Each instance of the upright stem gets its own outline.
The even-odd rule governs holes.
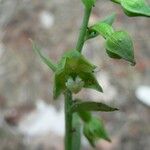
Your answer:
[[[87,30],[89,20],[91,12],[91,9],[89,9],[85,8],[84,11],[84,16],[83,21],[81,26],[79,35],[76,47],[76,51],[77,49],[80,53],[81,52],[84,44],[85,38],[85,37]]]
[[[72,135],[72,150],[80,150],[81,148],[81,127],[80,118],[77,113],[73,113],[73,129],[74,131]]]
[[[74,123],[74,127],[76,131],[73,131],[73,114],[70,111],[73,102],[72,99],[72,92],[68,90],[66,90],[64,94],[65,98],[65,150],[80,150],[80,132],[80,123],[79,123],[77,118],[74,118],[76,121]],[[89,19],[91,13],[91,9],[89,9],[85,8],[84,12],[84,16],[80,31],[76,47],[76,51],[77,49],[80,53],[81,52],[85,41],[85,38],[87,30]],[[74,132],[75,132],[77,133],[75,134]],[[79,139],[76,139],[77,138]],[[78,145],[75,145],[76,144]]]
[[[72,118],[73,120],[72,113],[70,111],[72,104],[72,95],[71,91],[67,90],[66,90],[64,95],[65,97],[65,150],[72,150],[72,135],[73,131],[72,126]]]

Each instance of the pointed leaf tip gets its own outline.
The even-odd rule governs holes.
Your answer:
[[[106,24],[111,25],[114,23],[114,22],[116,18],[116,13],[114,12],[109,16],[108,16],[101,21],[98,22],[108,23]]]
[[[55,72],[57,68],[57,65],[52,62],[52,60],[43,55],[40,48],[34,43],[32,39],[29,39],[29,40],[31,43],[34,51],[39,55],[41,59],[51,70]]]

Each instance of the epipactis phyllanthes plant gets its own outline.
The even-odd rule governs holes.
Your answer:
[[[79,93],[83,88],[90,88],[98,91],[103,92],[101,85],[98,82],[94,74],[95,66],[81,54],[84,43],[93,38],[98,36],[102,36],[105,40],[104,46],[107,53],[109,57],[116,59],[123,59],[127,61],[132,65],[136,64],[134,56],[133,45],[132,40],[130,36],[126,31],[114,29],[112,26],[116,16],[114,13],[101,21],[97,22],[91,26],[88,26],[88,24],[92,9],[96,4],[96,0],[81,0],[83,4],[84,8],[84,16],[79,35],[76,47],[74,49],[70,50],[65,53],[57,64],[55,64],[48,58],[44,56],[41,52],[40,48],[38,48],[36,44],[32,42],[33,48],[39,55],[43,61],[54,73],[54,79],[53,96],[55,100],[62,94],[64,95],[65,103],[65,150],[80,150],[81,146],[81,131],[94,148],[96,140],[102,139],[106,140],[110,142],[111,141],[107,133],[102,120],[98,117],[93,116],[91,112],[96,111],[102,111],[109,112],[119,110],[116,108],[114,108],[105,104],[96,102],[73,98],[73,94]],[[127,16],[131,17],[136,16],[141,16],[150,17],[150,8],[144,0],[110,0],[120,5]]]

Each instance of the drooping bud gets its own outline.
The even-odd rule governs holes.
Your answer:
[[[95,142],[100,139],[104,139],[108,141],[109,142],[111,142],[111,140],[110,140],[104,127],[104,125],[102,121],[103,120],[98,119],[94,117],[92,117],[91,120],[85,123],[84,122],[83,132],[85,136],[88,140],[90,144],[94,147],[95,147]]]

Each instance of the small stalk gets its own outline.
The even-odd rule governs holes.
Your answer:
[[[72,113],[70,111],[72,104],[73,100],[72,102],[72,92],[68,90],[66,90],[64,94],[65,100],[65,150],[72,150],[72,136],[73,132],[72,125],[72,119],[73,121]]]
[[[80,53],[81,52],[85,41],[86,31],[87,33],[88,24],[91,12],[92,9],[89,9],[85,8],[84,11],[84,16],[82,24],[80,30],[78,39],[76,47],[76,51],[77,49]]]

